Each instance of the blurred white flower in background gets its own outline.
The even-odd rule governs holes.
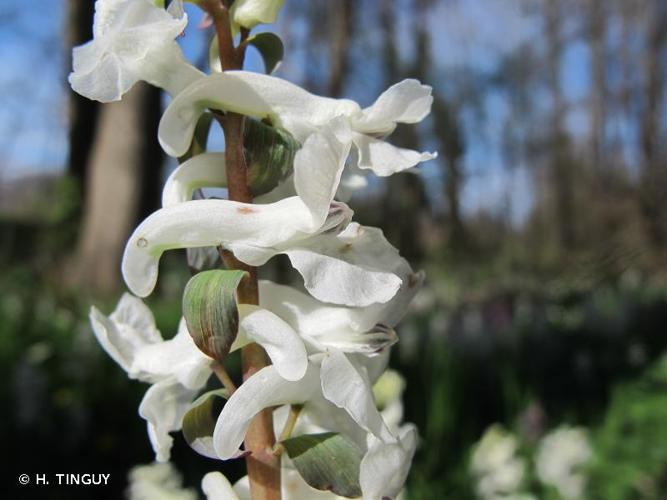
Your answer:
[[[517,438],[499,425],[494,425],[487,429],[474,451],[471,458],[470,469],[476,480],[476,491],[479,497],[485,500],[529,498],[525,495],[518,495],[525,475],[526,466],[524,459],[517,455],[519,444]]]
[[[156,463],[145,465],[135,466],[128,474],[129,485],[127,491],[127,497],[131,500],[195,500],[199,497],[193,489],[184,489],[182,486],[182,479],[180,474],[170,462],[164,463]]]
[[[592,457],[592,450],[585,429],[564,426],[548,433],[540,442],[535,459],[537,476],[546,485],[553,486],[563,499],[572,500],[582,498],[586,483],[583,467]]]
[[[402,395],[405,389],[406,384],[404,378],[395,370],[387,369],[375,383],[372,388],[375,401],[388,427],[395,433],[399,428],[403,418],[403,410]]]

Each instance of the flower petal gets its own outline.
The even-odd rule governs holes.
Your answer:
[[[285,404],[294,404],[306,402],[319,390],[319,370],[310,363],[303,378],[297,382],[286,381],[278,372],[274,366],[267,366],[248,378],[232,395],[225,405],[217,421],[213,437],[215,450],[221,459],[225,460],[233,457],[244,439],[247,430],[253,417],[265,408]]]
[[[362,116],[354,121],[355,129],[361,132],[386,133],[393,131],[396,123],[417,123],[423,120],[430,112],[433,101],[432,88],[414,79],[407,79],[392,86],[379,96],[373,105],[364,109]]]
[[[204,386],[211,373],[210,364],[212,360],[200,351],[195,345],[188,331],[184,320],[181,320],[178,331],[174,338],[166,341],[148,345],[138,350],[131,367],[131,373],[135,374],[138,379],[156,381],[167,379],[175,380],[188,389],[197,390]]]
[[[240,246],[270,248],[303,236],[300,229],[310,226],[310,214],[299,197],[293,197],[268,205],[253,205],[224,200],[193,200],[158,210],[145,219],[135,230],[126,245],[122,265],[122,272],[128,287],[139,296],[147,296],[153,289],[157,280],[158,262],[162,252],[170,249],[226,245],[232,242]]]
[[[239,304],[239,311],[242,316],[240,326],[247,338],[260,344],[266,351],[279,375],[289,381],[297,381],[305,375],[308,365],[306,349],[301,339],[292,327],[272,312],[258,307]]]
[[[206,187],[227,187],[225,168],[225,153],[203,153],[193,157],[179,165],[171,174],[167,180],[163,189],[162,202],[162,207],[168,207],[191,200],[194,189]]]
[[[377,176],[388,176],[415,166],[419,163],[436,158],[438,154],[425,152],[421,153],[416,151],[397,147],[386,142],[368,135],[353,133],[353,139],[359,153],[358,167],[361,169],[371,169]]]
[[[174,94],[204,75],[185,61],[178,45],[174,40],[184,29],[187,23],[187,15],[176,18],[170,13],[146,0],[97,0],[93,30],[95,39],[73,50],[73,71],[68,78],[75,91],[91,99],[107,102],[119,100],[138,80],[145,80]]]
[[[239,497],[230,483],[224,475],[219,472],[209,472],[203,477],[201,485],[202,490],[208,500],[239,500]]]
[[[124,294],[118,304],[115,311],[108,317],[104,316],[97,308],[92,307],[90,313],[90,320],[95,336],[102,347],[131,377],[136,376],[132,371],[132,365],[137,354],[142,348],[153,343],[162,342],[162,338],[155,326],[152,314],[141,300],[128,294]]]
[[[86,68],[85,70],[73,71],[68,77],[68,81],[74,91],[87,98],[105,103],[119,100],[139,79],[130,68],[125,68],[114,54],[103,55],[99,47],[92,41],[85,45],[73,48],[73,62],[74,68]]]
[[[175,157],[179,157],[186,153],[190,145],[198,119],[207,108],[239,113],[261,119],[270,116],[272,110],[259,93],[250,86],[242,79],[225,73],[210,75],[199,79],[179,93],[168,106],[162,117],[159,125],[158,136],[161,145],[167,154]]]
[[[343,119],[337,117],[320,131],[311,135],[305,142],[294,158],[294,183],[296,191],[313,215],[313,228],[321,226],[326,218],[332,201],[337,190],[347,157],[350,151],[351,139],[349,128]]]
[[[305,286],[312,295],[321,301],[358,307],[367,306],[376,303],[385,303],[395,296],[401,285],[401,279],[394,273],[408,265],[396,249],[389,244],[379,229],[361,226],[352,222],[344,231],[338,234],[323,234],[311,239],[298,242],[291,248],[285,251],[294,267],[303,275]]]
[[[353,363],[341,351],[332,351],[323,359],[321,367],[321,377],[322,391],[325,398],[341,408],[345,409],[358,425],[378,438],[386,442],[394,442],[395,440],[383,420],[375,404],[370,383],[365,373],[361,373]]]
[[[307,295],[287,286],[275,284],[268,281],[259,281],[260,303],[289,323],[307,343],[319,351],[335,348],[344,352],[358,352],[371,354],[398,341],[396,334],[392,329],[378,325],[382,320],[374,315],[379,309],[374,307],[352,308],[324,304]],[[354,327],[369,324],[372,328],[358,330]],[[368,313],[374,317],[363,317]]]
[[[276,126],[286,130],[301,144],[314,132],[338,116],[348,117],[361,112],[360,107],[353,101],[342,99],[334,99],[312,95],[298,86],[279,78],[252,72],[240,71],[228,71],[222,74],[215,74],[199,79],[180,93],[168,107],[161,120],[158,134],[161,145],[169,155],[178,157],[184,154],[190,144],[196,123],[203,110],[207,108],[236,112],[259,119],[267,118]]]
[[[411,425],[405,425],[397,441],[393,443],[387,443],[377,439],[371,438],[371,443],[368,451],[362,460],[360,468],[360,482],[364,499],[395,498],[401,491],[407,477],[417,444],[417,432],[415,427]]]
[[[187,411],[196,392],[186,388],[179,383],[169,380],[165,380],[151,386],[145,394],[139,407],[139,415],[147,421],[148,432],[150,440],[156,455],[156,460],[162,462],[168,461],[173,440],[169,433],[180,429],[183,416]]]

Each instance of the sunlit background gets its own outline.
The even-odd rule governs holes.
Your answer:
[[[439,157],[413,172],[375,180],[350,202],[360,223],[379,226],[413,265],[427,271],[427,282],[401,326],[391,365],[405,376],[405,420],[417,423],[422,440],[406,490],[410,499],[526,498],[657,499],[667,497],[667,258],[667,2],[659,0],[287,0],[276,25],[268,27],[283,39],[287,55],[277,74],[321,95],[352,98],[367,106],[389,85],[410,76],[434,86],[435,101],[431,117],[417,127],[399,128],[393,142],[410,148],[439,151]],[[71,93],[67,84],[71,46],[91,39],[92,0],[50,0],[41,2],[0,2],[0,343],[0,443],[5,461],[3,485],[15,485],[19,473],[78,472],[112,473],[111,486],[95,489],[94,498],[121,499],[130,467],[152,461],[152,451],[136,408],[147,386],[129,380],[96,344],[86,317],[92,303],[109,313],[124,288],[118,266],[126,238],[143,217],[157,208],[161,183],[175,164],[164,157],[156,140],[157,122],[168,97],[145,85],[137,85],[120,104],[98,105]],[[158,290],[149,300],[165,337],[173,334],[180,316],[180,294],[189,276],[183,254],[172,251],[164,263]],[[215,462],[192,453],[179,434],[172,457],[188,486],[197,487],[204,472],[221,469],[232,479],[242,474],[242,464]],[[196,8],[189,6],[190,24],[179,41],[190,60],[206,70],[211,33]],[[39,489],[39,498],[92,498],[90,489]],[[279,258],[262,272],[276,280],[299,283]],[[263,72],[260,56],[249,52],[245,68]],[[210,145],[223,149],[220,130],[214,129]]]

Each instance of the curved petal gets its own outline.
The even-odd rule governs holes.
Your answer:
[[[312,95],[298,86],[279,78],[252,72],[240,71],[228,71],[222,74],[214,74],[200,79],[181,92],[168,107],[161,120],[158,134],[160,142],[167,154],[177,157],[183,155],[190,145],[196,123],[203,110],[207,108],[236,112],[259,119],[268,118],[273,124],[286,130],[298,141],[302,143],[320,127],[325,125],[338,116],[350,116],[361,113],[360,107],[353,101],[342,99],[334,99]]]
[[[131,373],[135,374],[138,379],[156,381],[167,379],[175,380],[188,389],[197,390],[204,386],[211,373],[210,364],[212,360],[200,351],[195,345],[188,331],[184,319],[180,323],[178,332],[173,339],[148,345],[138,350],[131,366]]]
[[[400,281],[394,274],[369,269],[350,263],[344,259],[328,255],[323,252],[335,253],[336,249],[329,246],[325,249],[317,241],[308,246],[319,246],[316,250],[309,248],[299,248],[291,250],[285,252],[288,256],[293,267],[297,269],[304,278],[305,287],[315,297],[322,301],[353,306],[365,306],[379,302],[386,302],[396,293],[400,285]]]
[[[239,312],[243,316],[240,325],[247,338],[260,344],[266,351],[279,375],[289,381],[297,381],[305,375],[308,364],[306,349],[299,335],[282,319],[268,310],[257,307],[239,304]]]
[[[163,339],[155,324],[155,320],[151,311],[142,300],[128,293],[124,293],[121,297],[116,308],[109,318],[113,321],[131,330],[130,334],[136,337],[142,343],[150,343],[161,342]]]
[[[73,71],[68,77],[68,81],[74,91],[87,98],[105,103],[120,100],[123,95],[138,81],[138,77],[128,68],[124,68],[116,56],[112,54],[103,55],[102,49],[95,45],[95,40],[85,45],[73,48],[73,64],[75,68],[86,68],[86,70]]]
[[[383,321],[377,316],[378,308],[352,308],[323,304],[312,297],[289,287],[262,280],[259,284],[260,303],[286,321],[310,344],[317,350],[322,351],[328,348],[335,348],[344,352],[356,352],[371,354],[396,342],[397,338],[395,330],[377,324]],[[363,326],[361,330],[356,329],[359,325]],[[370,324],[369,329],[363,329]]]
[[[205,74],[186,61],[179,45],[174,41],[165,43],[159,50],[153,50],[142,60],[137,63],[138,65],[135,70],[140,79],[145,81],[155,86],[163,89],[173,97],[177,95],[196,81],[204,77]]]
[[[203,478],[201,484],[202,491],[206,496],[207,500],[239,500],[239,497],[230,483],[224,475],[219,472],[208,472]]]
[[[181,248],[227,245],[232,242],[250,247],[270,248],[303,236],[299,229],[310,226],[310,214],[299,197],[293,197],[268,205],[253,205],[224,200],[194,200],[161,209],[147,217],[135,230],[126,245],[122,265],[123,276],[130,290],[140,296],[147,296],[153,289],[157,279],[159,257],[165,250]]]
[[[206,187],[227,187],[225,168],[225,153],[203,153],[193,157],[179,165],[168,178],[163,189],[162,202],[162,207],[168,207],[191,200],[195,189]]]
[[[147,421],[149,438],[155,452],[157,461],[164,462],[169,460],[173,439],[169,433],[180,429],[183,416],[189,408],[196,391],[187,389],[179,383],[170,380],[166,380],[151,386],[145,394],[139,407],[139,415]]]
[[[370,383],[366,375],[361,373],[341,351],[332,351],[323,359],[321,367],[321,384],[324,397],[339,407],[345,409],[358,425],[370,433],[385,442],[394,442],[395,439],[384,422],[375,404]]]
[[[311,135],[296,154],[294,160],[294,183],[296,192],[302,199],[313,215],[313,227],[319,227],[324,223],[335,194],[350,150],[351,138],[349,128],[344,120],[338,117],[320,131]]]
[[[354,133],[353,138],[355,145],[358,149],[358,167],[361,169],[371,169],[377,176],[388,176],[415,166],[421,162],[427,161],[437,157],[437,153],[419,152],[394,146],[382,140],[364,134]]]
[[[270,117],[271,109],[260,94],[241,79],[225,73],[210,75],[199,79],[179,93],[169,105],[161,118],[158,131],[158,137],[161,145],[167,154],[176,157],[182,156],[189,149],[198,119],[207,108],[239,113],[260,119]]]
[[[170,13],[146,0],[97,0],[93,30],[95,39],[73,50],[73,72],[68,77],[73,89],[86,97],[103,102],[118,101],[138,80],[145,80],[174,93],[204,75],[185,61],[175,40],[187,25],[187,16],[175,17]]]
[[[297,382],[286,381],[278,372],[274,366],[267,366],[248,378],[230,397],[219,416],[215,428],[213,437],[215,450],[220,458],[224,460],[233,457],[244,439],[247,430],[253,417],[265,408],[285,404],[294,404],[307,402],[319,389],[319,371],[316,366],[310,364],[303,378]]]
[[[97,308],[92,307],[90,313],[90,319],[94,334],[102,347],[132,378],[137,376],[132,369],[132,365],[138,352],[147,345],[162,342],[162,338],[155,326],[153,316],[141,300],[128,294],[124,294],[118,304],[114,312],[108,317],[104,316]]]
[[[356,130],[367,133],[388,133],[393,131],[396,123],[417,123],[423,120],[430,112],[433,101],[432,92],[432,87],[425,85],[414,79],[407,79],[392,86],[379,96],[373,105],[364,109],[361,116],[354,120]]]
[[[315,238],[299,242],[285,252],[293,265],[304,277],[305,286],[312,295],[321,301],[357,307],[366,306],[376,303],[385,303],[395,296],[401,285],[401,279],[396,275],[397,271],[409,266],[405,261],[384,237],[381,230],[352,223],[340,234],[323,234]]]
[[[396,498],[402,489],[408,474],[417,444],[418,438],[416,428],[411,425],[405,425],[402,430],[396,443],[388,443],[372,438],[368,451],[361,462],[360,471],[360,482],[364,499]]]

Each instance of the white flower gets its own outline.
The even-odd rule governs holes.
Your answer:
[[[322,301],[357,306],[388,302],[401,288],[414,285],[414,278],[409,266],[386,240],[380,230],[348,223],[352,214],[347,205],[332,202],[349,147],[344,142],[345,133],[340,131],[340,121],[335,120],[320,132],[311,135],[295,158],[295,184],[305,186],[298,189],[301,194],[265,204],[248,204],[224,200],[205,200],[181,201],[189,198],[192,188],[206,184],[219,185],[224,182],[224,175],[215,178],[213,162],[221,158],[210,154],[201,159],[194,158],[185,163],[171,176],[164,193],[164,207],[151,215],[138,226],[128,241],[123,258],[122,270],[126,282],[131,291],[140,296],[147,296],[156,285],[159,259],[164,250],[222,245],[233,252],[238,259],[252,266],[262,265],[275,254],[286,254],[294,266],[304,277],[305,285],[311,294]]]
[[[397,435],[393,434],[385,423],[375,405],[371,388],[371,371],[378,375],[377,367],[367,369],[359,360],[355,363],[339,350],[311,356],[307,372],[301,380],[292,383],[280,377],[273,366],[266,367],[247,379],[227,401],[217,421],[213,438],[215,450],[220,458],[229,459],[236,455],[252,418],[265,408],[289,404],[304,404],[304,413],[313,423],[325,429],[345,434],[366,450],[360,469],[360,482],[365,499],[395,497],[403,487],[417,443],[416,429],[412,426],[403,426]],[[379,358],[383,365],[387,358]]]
[[[393,131],[398,123],[418,123],[429,113],[432,103],[431,88],[413,80],[405,80],[391,87],[380,96],[372,106],[363,109],[353,101],[345,99],[334,99],[316,96],[293,84],[279,78],[243,71],[229,71],[222,74],[214,74],[197,80],[174,99],[163,116],[159,128],[159,139],[162,146],[169,155],[177,157],[183,155],[189,147],[198,118],[205,109],[210,108],[239,113],[259,119],[269,119],[275,126],[288,130],[302,145],[313,132],[320,130],[336,118],[340,118],[349,132],[349,140],[355,148],[355,165],[361,169],[371,169],[379,176],[387,176],[414,166],[421,162],[434,158],[435,154],[418,152],[393,146],[381,139]]]
[[[180,323],[178,332],[173,339],[164,341],[160,333],[156,328],[152,314],[142,301],[128,294],[124,294],[114,312],[107,318],[94,307],[90,311],[90,320],[97,339],[108,354],[127,372],[129,377],[153,384],[146,393],[139,407],[139,414],[147,421],[148,433],[158,461],[168,461],[173,440],[169,433],[180,429],[183,417],[188,410],[195,396],[203,387],[211,374],[210,364],[212,360],[197,349],[188,331],[184,319]],[[279,376],[291,380],[297,380],[304,376],[307,366],[306,351],[300,338],[285,322],[270,312],[255,306],[241,305],[239,309],[240,319],[239,332],[231,350],[236,350],[251,342],[257,342],[265,348]]]
[[[253,28],[258,24],[270,24],[275,22],[279,10],[284,2],[284,0],[237,0],[233,3],[231,11],[232,20],[235,25],[239,25],[249,29]]]
[[[206,495],[207,500],[251,500],[249,480],[247,475],[235,483],[233,487],[225,477],[219,472],[210,472],[204,476],[202,483],[202,489]],[[284,500],[341,500],[345,499],[328,491],[323,491],[317,490],[311,487],[304,481],[296,470],[288,467],[281,467],[281,498]]]
[[[73,71],[69,76],[69,82],[74,90],[87,98],[104,102],[117,101],[140,79],[162,88],[174,95],[204,75],[184,60],[182,53],[175,40],[183,31],[187,23],[187,17],[183,12],[180,0],[172,2],[169,11],[156,7],[151,0],[96,0],[92,41],[73,49]]]
[[[572,500],[582,498],[585,486],[585,475],[581,469],[592,457],[592,450],[585,430],[579,428],[561,427],[547,434],[541,441],[538,448],[536,458],[536,469],[538,477],[542,482],[555,488],[564,499]]]
[[[404,314],[411,297],[416,293],[421,283],[421,274],[413,274],[408,265],[408,274],[401,277],[405,284],[389,303],[365,307],[344,307],[325,304],[293,288],[268,281],[259,281],[260,302],[263,307],[273,312],[289,324],[305,342],[311,354],[334,349],[349,353],[358,353],[372,356],[399,340],[393,328],[400,320]]]
[[[518,495],[525,472],[525,462],[516,455],[518,448],[518,443],[515,437],[507,432],[500,426],[494,425],[487,430],[472,454],[471,465],[471,471],[477,480],[476,489],[479,497],[485,500],[492,500],[504,498],[514,498],[514,495]]]
[[[182,486],[182,479],[180,474],[171,463],[155,463],[147,465],[136,466],[128,473],[129,485],[127,491],[128,500],[196,500],[198,497],[195,491],[191,489],[184,489]]]

